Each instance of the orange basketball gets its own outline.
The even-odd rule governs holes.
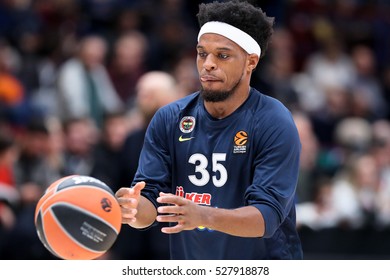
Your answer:
[[[112,190],[103,182],[95,178],[87,176],[71,175],[60,179],[52,183],[47,189],[45,193],[37,203],[35,213],[35,225],[39,238],[43,244],[52,254],[61,259],[78,260],[85,260],[94,259],[104,254],[114,243],[121,229],[121,210]]]

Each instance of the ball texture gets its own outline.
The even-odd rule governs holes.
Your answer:
[[[121,228],[121,210],[113,192],[105,183],[93,177],[76,175],[71,175],[60,179],[52,183],[47,189],[45,193],[37,203],[35,213],[35,225],[39,238],[45,247],[55,256],[62,259],[77,260],[87,260],[97,258],[107,252],[116,240]]]

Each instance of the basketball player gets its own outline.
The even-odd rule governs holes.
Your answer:
[[[197,53],[197,64],[201,85],[201,90],[168,105],[159,110],[155,115],[148,128],[137,171],[132,188],[120,188],[116,194],[122,209],[122,222],[136,228],[147,228],[158,222],[169,222],[171,226],[162,228],[163,233],[170,234],[170,251],[172,259],[302,259],[301,244],[296,229],[294,198],[296,188],[301,145],[297,131],[290,113],[280,102],[261,93],[250,86],[251,75],[265,52],[272,33],[273,19],[266,16],[261,9],[244,2],[232,2],[201,4],[198,17],[201,28],[198,36]]]

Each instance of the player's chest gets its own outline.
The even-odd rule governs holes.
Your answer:
[[[227,122],[222,125],[217,125],[202,121],[195,117],[190,115],[182,118],[174,131],[173,140],[173,148],[175,157],[182,161],[186,161],[194,159],[205,158],[212,161],[218,159],[225,158],[223,159],[248,160],[253,151],[253,145],[255,138],[254,126],[253,122],[244,121],[241,119],[237,119]]]

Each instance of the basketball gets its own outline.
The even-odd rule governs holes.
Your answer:
[[[87,176],[71,175],[60,179],[52,183],[37,203],[35,211],[35,224],[38,236],[43,245],[55,256],[62,259],[73,260],[85,260],[96,259],[105,253],[113,244],[116,240],[121,228],[121,210],[113,192],[106,184],[95,178]]]

